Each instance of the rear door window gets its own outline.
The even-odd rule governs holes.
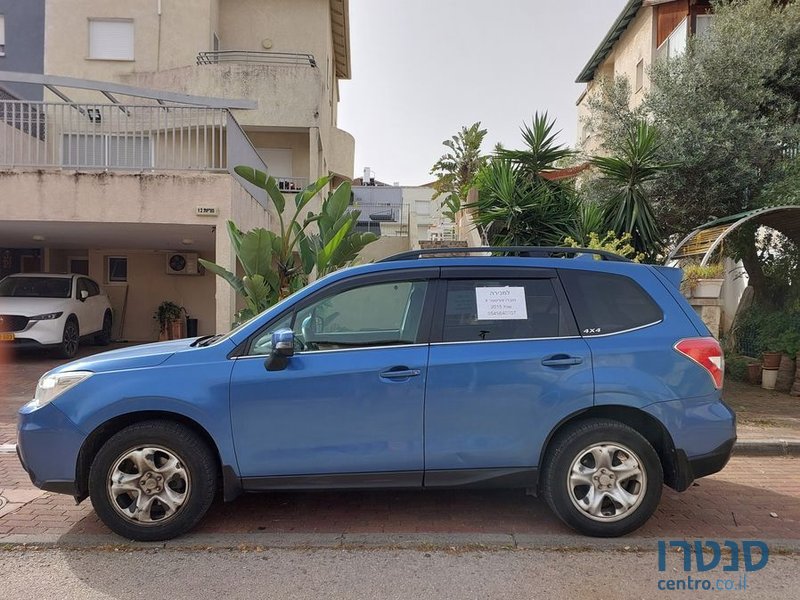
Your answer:
[[[551,338],[574,333],[561,331],[563,321],[561,317],[562,306],[550,279],[510,279],[482,280],[448,280],[447,284],[442,341],[448,342],[504,340],[539,338]]]
[[[560,270],[559,274],[582,335],[586,336],[616,333],[642,327],[660,322],[663,318],[663,313],[660,307],[641,286],[629,277],[610,273],[576,270]]]

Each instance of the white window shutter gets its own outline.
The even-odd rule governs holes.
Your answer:
[[[89,24],[89,57],[95,59],[118,60],[134,60],[134,22],[130,20],[110,20],[90,19]]]

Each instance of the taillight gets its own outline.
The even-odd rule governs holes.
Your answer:
[[[676,350],[694,361],[705,369],[710,375],[716,388],[721,389],[723,384],[725,363],[724,365],[724,354],[718,341],[712,337],[704,337],[700,338],[689,338],[681,340],[674,346]]]

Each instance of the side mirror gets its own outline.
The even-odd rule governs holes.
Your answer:
[[[269,371],[277,371],[285,369],[288,364],[288,359],[294,354],[295,340],[294,331],[287,329],[282,329],[273,333],[271,343],[272,347],[272,351],[265,362],[265,368]]]
[[[89,292],[86,290],[80,290],[79,294],[79,298],[81,301],[85,301],[89,296]]]

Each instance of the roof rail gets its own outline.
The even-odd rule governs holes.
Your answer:
[[[386,257],[376,262],[391,262],[405,260],[414,260],[430,256],[445,255],[451,257],[456,254],[462,255],[477,253],[490,253],[494,254],[501,253],[506,256],[529,257],[548,257],[588,255],[595,255],[600,257],[604,260],[616,262],[632,262],[631,260],[617,254],[603,250],[583,248],[562,247],[524,246],[500,246],[498,247],[460,247],[423,249],[408,251]]]

